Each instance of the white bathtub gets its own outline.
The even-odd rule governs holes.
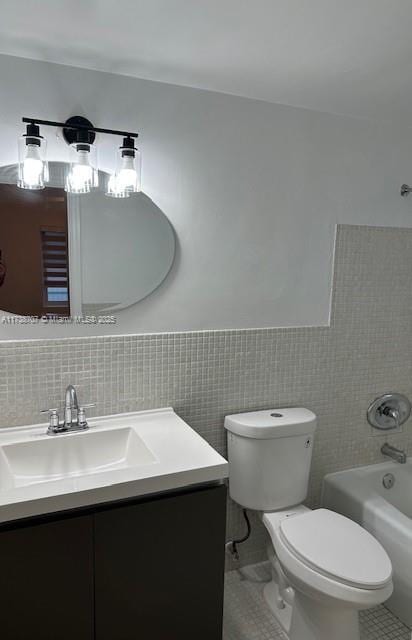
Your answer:
[[[412,457],[404,464],[390,462],[352,469],[327,475],[324,479],[322,497],[323,506],[347,516],[360,524],[377,538],[386,550],[393,564],[393,572],[394,592],[390,599],[384,604],[406,624],[412,628]],[[395,481],[393,487],[388,489],[383,486],[383,479],[386,474],[392,474]]]

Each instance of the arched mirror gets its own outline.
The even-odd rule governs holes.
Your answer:
[[[67,194],[63,188],[66,169],[65,163],[49,162],[50,181],[45,189],[34,191],[17,188],[16,183],[17,165],[0,167],[0,311],[25,316],[55,316],[60,317],[113,314],[145,298],[161,284],[171,269],[175,252],[175,235],[169,220],[151,199],[143,193],[134,194],[128,198],[107,198],[103,189],[80,195]],[[107,174],[100,173],[100,184],[104,185],[108,178]]]

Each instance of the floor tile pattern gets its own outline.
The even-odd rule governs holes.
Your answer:
[[[264,583],[253,582],[248,579],[244,579],[236,570],[226,573],[225,594],[224,627],[223,640],[287,640],[286,636],[276,621],[264,600],[262,592]],[[361,612],[360,616],[361,632],[361,640],[412,640],[412,632],[382,605],[375,608]],[[247,567],[247,573],[254,579],[264,579],[269,577],[269,571],[266,563],[252,567]]]

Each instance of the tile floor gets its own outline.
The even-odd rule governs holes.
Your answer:
[[[286,640],[286,637],[266,605],[262,595],[263,584],[242,579],[237,571],[232,571],[226,574],[225,597],[224,628],[223,640]],[[411,631],[404,625],[383,606],[361,612],[361,640],[411,640],[412,636]],[[266,579],[269,575],[267,562],[247,569],[251,576],[260,579]]]

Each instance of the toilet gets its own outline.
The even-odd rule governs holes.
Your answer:
[[[229,470],[229,487],[231,498],[241,506],[258,512],[271,540],[268,550],[273,579],[264,586],[264,598],[290,640],[360,640],[358,611],[375,606],[385,601],[392,593],[392,568],[390,559],[378,541],[358,524],[328,509],[311,510],[301,503],[306,499],[316,423],[316,415],[306,408],[285,408],[229,415],[224,419],[228,438]]]

